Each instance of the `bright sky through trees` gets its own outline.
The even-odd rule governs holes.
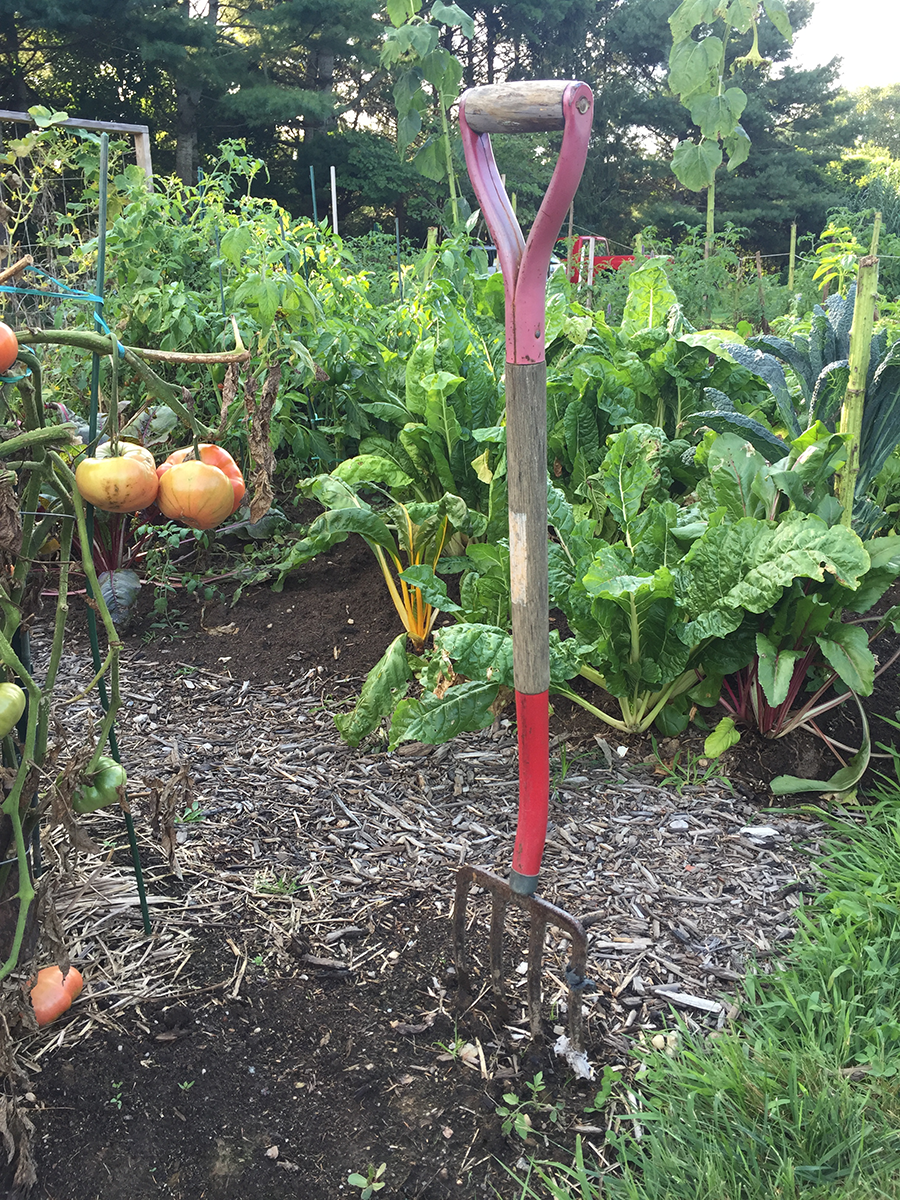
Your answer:
[[[900,56],[897,36],[900,31],[900,11],[896,0],[840,0],[815,0],[814,12],[809,24],[795,38],[794,64],[806,69],[825,64],[838,55],[842,60],[840,80],[845,89],[853,90],[866,86],[881,87],[900,82]]]

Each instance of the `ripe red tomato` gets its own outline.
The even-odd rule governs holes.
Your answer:
[[[6,374],[15,362],[18,355],[19,346],[16,334],[10,326],[0,320],[0,373]]]
[[[194,459],[187,459],[179,463],[172,464],[168,462],[160,466],[157,505],[166,517],[180,521],[194,529],[207,530],[216,527],[235,510],[235,492],[232,481],[219,467]]]
[[[216,467],[223,472],[230,481],[233,491],[232,507],[226,515],[230,515],[237,510],[244,496],[246,488],[240,469],[230,454],[221,447],[213,444],[199,443],[200,461],[205,464]],[[194,448],[191,446],[172,452],[156,471],[160,479],[174,466],[194,458]]]
[[[75,476],[79,492],[84,499],[101,510],[120,513],[141,511],[155,501],[159,485],[153,455],[145,447],[119,440],[114,451],[111,442],[98,447],[93,458],[84,458],[76,467]]]

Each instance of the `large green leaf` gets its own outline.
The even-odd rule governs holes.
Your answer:
[[[860,472],[857,482],[857,495],[863,494],[876,474],[881,470],[893,450],[900,442],[900,341],[896,341],[878,365],[867,391],[860,442]]]
[[[716,505],[723,506],[733,519],[759,514],[759,505],[754,494],[754,484],[767,465],[762,455],[758,453],[748,441],[732,433],[723,433],[714,441],[707,460],[710,487],[714,495]]]
[[[474,681],[452,686],[441,697],[429,693],[421,699],[404,699],[397,705],[391,725],[389,749],[393,750],[403,741],[416,740],[428,744],[441,744],[464,732],[472,732],[488,727],[494,719],[492,707],[499,690],[499,684]]]
[[[628,282],[628,293],[621,326],[623,334],[631,334],[653,327],[664,327],[670,310],[677,302],[677,297],[668,280],[665,260],[660,258],[650,258],[643,265],[632,272]]]
[[[430,20],[437,21],[453,26],[458,26],[465,37],[471,39],[475,37],[475,30],[473,18],[467,14],[464,10],[454,3],[447,4],[442,0],[434,0],[430,13]]]
[[[861,626],[832,621],[816,640],[826,660],[848,689],[859,695],[868,696],[873,692],[875,661],[869,646],[868,632]]]
[[[399,466],[396,462],[376,454],[362,454],[353,458],[344,460],[332,471],[332,477],[339,479],[351,486],[355,486],[361,483],[376,483],[391,487],[408,487],[413,481]]]
[[[672,171],[683,185],[691,190],[700,191],[710,186],[714,181],[716,172],[722,162],[723,156],[722,148],[717,140],[702,139],[698,144],[692,141],[680,141],[676,147],[671,162]]]
[[[435,646],[441,652],[446,654],[452,663],[456,673],[472,679],[513,686],[512,638],[508,632],[497,627],[474,623],[467,623],[443,628],[435,634]]]
[[[385,653],[366,678],[358,701],[350,713],[334,715],[335,723],[344,741],[354,748],[386,717],[391,713],[405,690],[406,684],[411,676],[406,649],[407,634],[403,632],[392,641]]]
[[[423,385],[423,377],[434,374],[435,342],[433,338],[424,338],[415,345],[407,360],[405,373],[406,403],[410,412],[424,417],[427,399],[427,391]]]
[[[373,545],[381,547],[394,556],[398,555],[397,543],[383,518],[370,509],[355,507],[351,508],[333,509],[322,514],[310,525],[307,536],[311,539],[321,539],[331,545],[344,540],[353,533],[357,534]]]
[[[698,24],[711,24],[715,21],[720,0],[683,0],[668,19],[673,41],[678,42],[689,37]]]
[[[715,388],[705,388],[704,392],[708,400],[714,403],[715,409],[689,414],[685,418],[685,423],[694,429],[706,426],[720,433],[730,432],[739,434],[770,461],[775,461],[785,456],[789,450],[788,445],[762,423],[736,410],[730,398]]]
[[[446,585],[442,579],[436,576],[431,566],[422,564],[415,566],[408,567],[398,576],[409,585],[419,590],[425,602],[440,611],[447,612],[461,612],[461,606],[451,599],[447,594]]]
[[[709,94],[695,97],[690,106],[691,119],[699,128],[704,138],[730,137],[734,132],[748,100],[741,88],[729,87],[721,94]]]
[[[739,627],[745,612],[761,614],[777,602],[785,588],[797,577],[823,581],[827,571],[845,586],[853,587],[870,566],[869,556],[857,535],[842,525],[831,527],[815,515],[790,514],[795,518],[774,526],[749,517],[711,528],[692,546],[676,573],[676,593],[683,608],[693,616],[681,632],[688,644],[695,644],[708,636],[725,637]]]
[[[627,536],[630,526],[643,507],[645,494],[658,480],[658,469],[653,460],[651,451],[658,448],[664,437],[663,431],[647,425],[634,425],[610,438],[609,447],[600,474],[608,505],[619,526]]]
[[[669,59],[669,87],[685,103],[698,93],[708,90],[717,78],[724,51],[723,43],[718,37],[708,36],[699,41],[688,38],[674,42]]]
[[[728,157],[727,170],[733,172],[748,159],[751,147],[751,140],[742,125],[738,123],[730,134],[724,137],[723,142],[724,148]]]
[[[790,44],[793,40],[793,33],[787,9],[783,0],[763,0],[764,8],[767,16],[778,31]]]
[[[426,393],[425,418],[428,427],[439,432],[445,444],[446,454],[450,455],[461,434],[461,426],[449,398],[465,381],[462,376],[441,370],[424,377],[421,382]]]

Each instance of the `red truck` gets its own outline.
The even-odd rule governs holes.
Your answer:
[[[625,262],[634,262],[634,255],[611,255],[607,238],[593,235],[580,235],[575,238],[567,266],[568,279],[574,284],[579,284],[583,275],[589,287],[595,275],[602,270],[610,270],[617,271]]]

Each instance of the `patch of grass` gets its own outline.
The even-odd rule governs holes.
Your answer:
[[[900,1200],[900,798],[895,785],[879,792],[862,825],[829,817],[833,830],[820,862],[824,891],[810,912],[803,912],[788,962],[772,975],[748,974],[742,1025],[709,1038],[681,1029],[681,1051],[674,1058],[636,1048],[643,1059],[624,1122],[606,1140],[620,1170],[603,1176],[579,1140],[573,1162],[534,1162],[520,1183],[520,1199],[561,1200],[773,1200]]]

